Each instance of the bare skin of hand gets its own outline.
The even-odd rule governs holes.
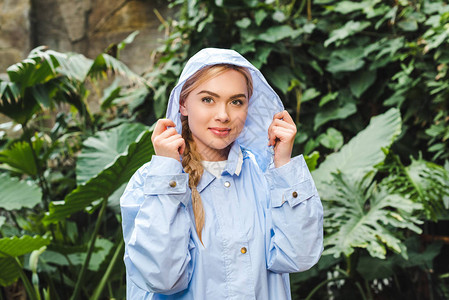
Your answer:
[[[180,134],[176,131],[174,122],[169,119],[161,119],[157,121],[157,122],[151,138],[156,155],[173,158],[180,161],[180,155],[182,155],[185,149],[185,141]]]
[[[296,126],[289,113],[285,110],[274,115],[273,120],[271,124],[268,129],[268,133],[269,141],[268,146],[274,146],[274,163],[276,168],[280,167],[286,164],[290,161],[294,142],[295,136],[297,132]]]

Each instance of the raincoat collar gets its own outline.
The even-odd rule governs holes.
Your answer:
[[[241,147],[236,140],[231,147],[228,157],[227,162],[222,174],[226,172],[232,176],[234,175],[239,176],[242,168],[243,162],[243,153]],[[198,185],[196,189],[200,192],[212,182],[216,177],[205,170]]]
[[[187,79],[200,69],[208,65],[221,64],[231,64],[244,67],[250,71],[253,81],[253,94],[249,102],[248,113],[246,122],[242,132],[235,142],[253,154],[260,168],[265,171],[272,160],[273,151],[268,146],[268,128],[272,121],[274,114],[283,110],[283,105],[279,97],[270,86],[265,79],[261,72],[242,56],[234,50],[213,48],[207,48],[200,51],[190,58],[182,72],[177,84],[171,92],[167,109],[167,118],[172,120],[176,125],[176,130],[182,133],[181,115],[179,111],[179,100],[182,87]],[[226,170],[230,173],[236,170]],[[232,152],[230,152],[230,158],[231,158]]]

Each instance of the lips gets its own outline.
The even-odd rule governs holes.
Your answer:
[[[231,129],[229,128],[211,127],[208,129],[215,135],[219,137],[225,137],[229,135]]]

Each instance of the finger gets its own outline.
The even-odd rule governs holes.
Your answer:
[[[282,118],[284,121],[290,124],[295,125],[295,123],[291,116],[288,112],[288,111],[285,110],[281,113],[283,113]]]
[[[167,145],[168,144],[178,139],[182,139],[182,136],[179,134],[176,134],[169,136],[164,139],[164,141]]]
[[[295,134],[292,130],[281,127],[274,127],[273,130],[273,135],[278,139],[281,141],[288,141],[292,139],[295,135]]]
[[[273,116],[273,120],[280,119],[278,120],[283,120],[290,124],[295,125],[295,123],[289,113],[285,110],[282,111],[277,113]]]
[[[186,147],[185,142],[186,141],[182,138],[180,142],[181,145],[177,148],[179,149],[179,153],[181,156],[184,152]]]
[[[274,133],[273,134],[273,129],[275,125],[274,126],[274,122],[272,122],[269,127],[268,130],[268,140],[269,138],[268,146],[271,146],[275,144],[275,141],[276,137]]]
[[[174,127],[170,127],[164,131],[159,135],[156,137],[161,140],[161,139],[165,139],[178,134],[175,128]]]
[[[273,126],[277,126],[294,130],[295,132],[296,130],[296,125],[291,123],[287,122],[289,120],[287,120],[276,119],[272,121]]]
[[[167,145],[169,148],[174,149],[180,154],[184,154],[183,153],[185,149],[185,140],[181,137],[177,137],[177,138],[170,141]]]
[[[282,119],[283,113],[285,111],[280,111],[282,112],[275,113],[273,117],[273,120],[278,119]]]
[[[167,127],[174,127],[176,126],[174,122],[172,120],[168,119],[159,119],[157,122],[157,123],[154,130],[153,131],[153,136],[157,136],[159,135],[167,129]]]

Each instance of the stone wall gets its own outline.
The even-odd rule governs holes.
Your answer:
[[[93,58],[112,43],[117,43],[136,30],[140,31],[134,42],[121,53],[121,58],[134,72],[141,73],[149,67],[150,52],[160,44],[163,34],[157,30],[160,24],[154,12],[155,8],[165,17],[172,12],[167,8],[167,1],[159,0],[111,0],[107,1],[93,0],[0,0],[0,73],[4,73],[8,66],[25,58],[31,49],[40,45],[45,45],[54,50],[65,52],[72,51],[84,54],[88,57]]]
[[[140,31],[132,44],[128,45],[120,54],[120,59],[126,63],[136,73],[142,73],[150,67],[150,52],[162,43],[163,33],[158,31],[160,23],[154,12],[156,8],[165,19],[173,12],[167,8],[167,1],[161,0],[110,0],[106,1],[96,0],[0,0],[0,79],[7,79],[6,69],[11,65],[27,57],[31,49],[44,44],[55,51],[66,52],[71,51],[81,53],[90,58],[94,58],[112,43],[117,43],[136,30]],[[92,111],[99,110],[97,100],[92,96],[89,100]],[[0,124],[10,121],[6,116],[0,113]],[[8,136],[15,136],[19,133],[8,130]]]
[[[0,0],[0,73],[4,73],[8,66],[26,57],[30,49],[30,22],[29,18],[30,8],[30,0]]]

